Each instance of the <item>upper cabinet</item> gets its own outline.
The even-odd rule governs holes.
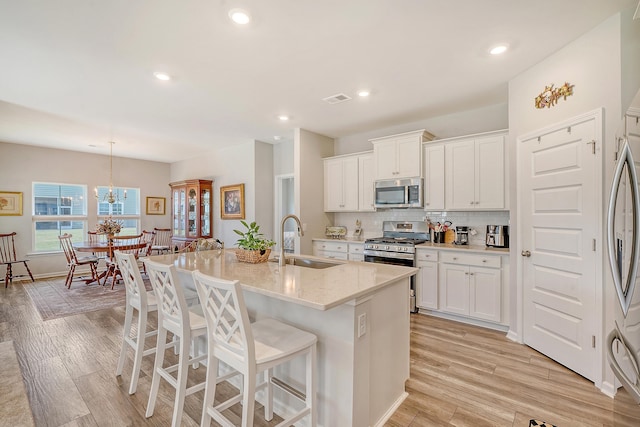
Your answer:
[[[200,238],[212,238],[212,180],[200,180],[196,179],[178,182],[170,183],[172,194],[172,236],[175,244],[181,246],[193,240]]]
[[[335,157],[324,159],[324,208],[325,212],[356,211],[374,211],[373,200],[374,187],[373,172],[373,153],[363,153],[359,154]]]
[[[423,163],[424,167],[424,210],[445,210],[445,146],[442,144],[428,143],[424,145],[424,159]]]
[[[461,138],[445,144],[445,203],[446,209],[456,210],[505,209],[505,133],[496,134],[465,138]]]
[[[418,177],[422,177],[422,142],[429,141],[435,137],[424,130],[411,132],[380,138],[370,140],[374,147],[374,167],[376,180],[385,179],[394,179]]]
[[[374,182],[375,182],[374,169],[374,157],[372,152],[367,154],[359,155],[358,158],[359,185],[358,184],[359,196],[358,211],[375,211]]]
[[[359,179],[358,172],[358,161],[357,157],[341,157],[339,158],[325,159],[324,164],[325,190],[325,211],[357,211],[358,207],[358,183]]]

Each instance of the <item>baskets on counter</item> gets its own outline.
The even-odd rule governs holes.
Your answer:
[[[237,260],[241,262],[252,263],[260,263],[265,262],[268,260],[271,250],[272,249],[260,250],[253,250],[237,249],[235,250]]]

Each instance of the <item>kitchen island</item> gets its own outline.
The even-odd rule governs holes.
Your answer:
[[[318,335],[318,426],[381,426],[406,397],[404,385],[409,376],[409,279],[419,269],[383,264],[356,262],[340,262],[328,268],[320,269],[291,265],[280,268],[276,262],[250,264],[237,262],[233,249],[153,256],[154,261],[175,265],[185,286],[193,287],[191,272],[197,270],[209,275],[229,280],[239,280],[242,286],[251,321],[267,317],[275,318]],[[304,389],[304,361],[293,360],[286,369],[274,375],[282,381],[300,390]],[[274,405],[275,412],[282,415],[297,404],[276,393]]]

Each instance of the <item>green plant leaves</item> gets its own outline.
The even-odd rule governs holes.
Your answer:
[[[236,230],[232,230],[243,238],[237,240],[236,245],[240,248],[248,250],[259,250],[263,251],[275,245],[274,241],[267,239],[259,232],[260,226],[254,221],[249,224],[245,221],[241,220],[241,224],[246,228],[246,231]]]

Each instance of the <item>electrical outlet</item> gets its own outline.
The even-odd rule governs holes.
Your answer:
[[[366,321],[366,313],[363,313],[358,316],[358,335],[357,333],[358,338],[362,336],[366,333],[366,326],[367,328]]]

